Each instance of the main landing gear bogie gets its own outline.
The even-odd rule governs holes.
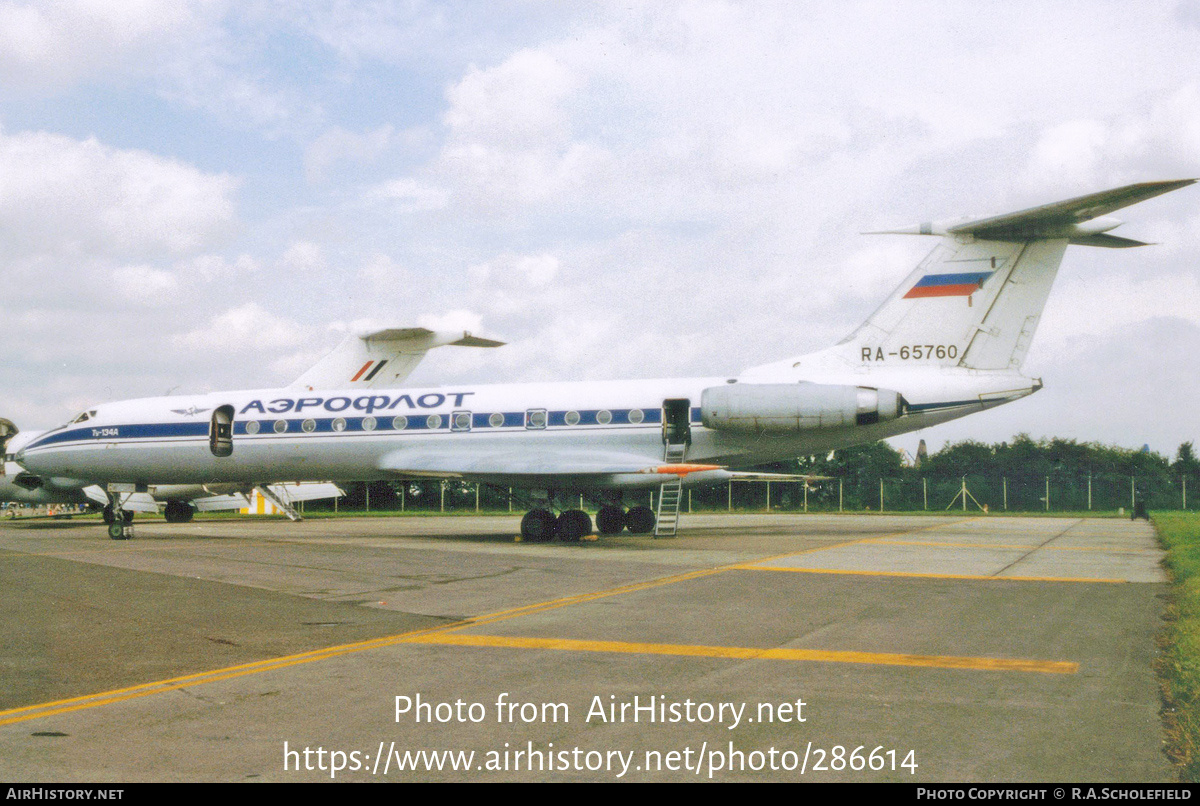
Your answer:
[[[548,542],[554,539],[564,542],[576,542],[593,532],[592,518],[583,510],[566,510],[556,517],[549,509],[540,508],[531,510],[522,518],[521,535],[526,542]],[[651,508],[644,506],[632,507],[626,512],[622,507],[610,504],[601,507],[596,516],[595,529],[602,535],[615,535],[627,528],[631,534],[648,534],[654,530],[657,517]]]
[[[114,525],[117,519],[114,516],[114,507],[110,504],[103,507],[101,512],[103,521],[108,525]],[[133,511],[121,509],[121,519],[124,524],[132,523],[134,516]]]

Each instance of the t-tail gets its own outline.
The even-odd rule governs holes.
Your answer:
[[[1027,354],[1065,250],[1069,244],[1115,248],[1142,246],[1147,244],[1108,233],[1122,222],[1107,216],[1110,212],[1197,182],[1189,179],[1135,184],[1004,215],[934,222],[883,232],[941,236],[938,245],[863,324],[835,346],[824,351],[747,370],[743,378],[804,378],[816,373],[868,373],[923,367],[1018,373]]]

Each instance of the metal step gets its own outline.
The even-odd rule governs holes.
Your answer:
[[[676,535],[680,506],[682,499],[682,483],[678,480],[670,482],[666,482],[661,485],[659,494],[655,527],[655,537],[672,537]]]
[[[682,496],[682,480],[677,476],[673,481],[665,482],[660,486],[654,535],[658,537],[672,537],[676,535]],[[680,443],[664,443],[664,461],[668,464],[678,464],[684,461],[688,446],[687,442]]]

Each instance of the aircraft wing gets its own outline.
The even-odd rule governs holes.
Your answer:
[[[747,471],[728,471],[729,480],[740,481],[770,481],[791,482],[802,481],[807,482],[831,480],[832,476],[805,474],[771,473]]]
[[[476,336],[466,331],[436,331],[421,327],[391,328],[348,335],[336,349],[299,377],[290,387],[305,390],[359,388],[363,389],[395,387],[409,375],[423,359],[428,351],[438,346],[499,347],[505,343]]]
[[[122,502],[121,509],[146,514],[157,514],[159,510],[158,502],[148,493],[134,493]],[[101,507],[106,506],[109,502],[103,488],[97,485],[93,485],[83,489],[83,493],[92,501]]]
[[[324,482],[302,482],[300,483],[284,483],[268,485],[268,489],[283,500],[290,503],[340,497],[345,495],[344,491],[334,483]],[[199,511],[204,512],[248,508],[250,504],[247,494],[242,492],[227,493],[194,498],[189,502]]]
[[[650,476],[684,476],[694,473],[720,470],[718,465],[684,464],[667,464],[658,458],[626,453],[564,448],[537,451],[524,448],[439,449],[398,450],[381,457],[379,469],[405,477],[460,478],[478,480],[527,479],[540,476],[597,482],[619,476],[643,475]],[[647,478],[645,483],[658,483],[655,479]]]

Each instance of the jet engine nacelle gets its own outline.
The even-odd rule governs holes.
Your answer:
[[[893,420],[905,412],[906,404],[902,396],[894,391],[860,386],[815,384],[806,382],[797,384],[735,384],[705,389],[702,394],[701,409],[703,425],[711,429],[756,432],[779,432],[864,425]]]

